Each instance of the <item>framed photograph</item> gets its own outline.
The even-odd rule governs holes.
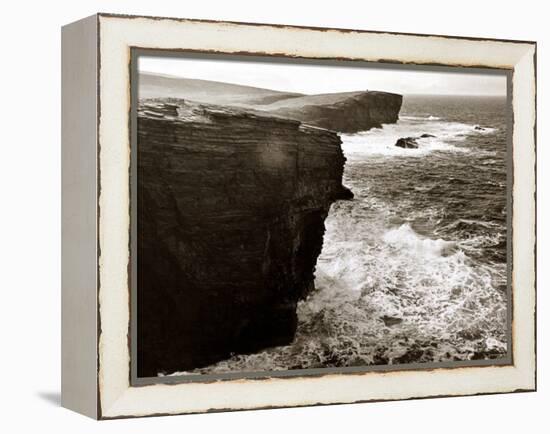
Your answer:
[[[62,405],[97,419],[530,391],[536,390],[535,277],[536,46],[533,42],[99,14],[65,26],[62,33],[63,75]]]

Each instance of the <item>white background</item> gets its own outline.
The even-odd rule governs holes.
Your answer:
[[[155,0],[53,2],[21,0],[3,3],[1,25],[2,62],[0,66],[0,107],[1,115],[0,194],[1,298],[0,311],[0,402],[0,431],[8,433],[25,432],[117,433],[222,432],[288,433],[293,432],[338,433],[499,433],[548,432],[550,425],[549,328],[550,321],[548,287],[549,234],[545,222],[549,220],[549,160],[548,141],[550,53],[548,10],[543,1],[395,1],[376,2],[339,0],[334,2],[204,0],[191,2]],[[533,40],[538,41],[538,268],[538,343],[539,391],[535,393],[273,410],[96,422],[59,407],[60,373],[60,26],[99,11],[120,13],[392,31]]]

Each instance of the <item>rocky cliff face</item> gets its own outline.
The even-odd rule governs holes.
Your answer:
[[[287,344],[293,339],[297,323],[296,305],[313,287],[315,265],[322,246],[325,219],[332,203],[338,199],[350,198],[353,194],[342,185],[342,174],[345,160],[338,135],[329,131],[304,125],[297,121],[258,115],[232,109],[180,101],[142,102],[138,114],[138,326],[138,376],[156,376],[158,372],[174,372],[203,366],[227,357],[232,353],[252,352],[266,347]]]
[[[312,95],[285,99],[272,104],[257,107],[275,115],[301,121],[307,124],[340,132],[351,133],[378,127],[385,123],[393,123],[397,121],[402,102],[402,96],[397,94],[374,91],[362,91],[360,92],[352,92]]]
[[[139,90],[141,98],[162,98],[175,97],[202,103],[210,103],[240,107],[253,112],[266,112],[271,115],[297,120],[307,124],[339,132],[352,133],[378,127],[385,123],[393,123],[397,121],[402,102],[402,96],[397,94],[377,91],[360,91],[307,95],[205,80],[201,80],[147,73],[141,73],[139,79]]]

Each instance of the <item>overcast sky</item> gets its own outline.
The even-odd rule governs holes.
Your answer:
[[[138,63],[139,71],[160,73],[190,78],[219,81],[284,91],[296,92],[308,94],[362,90],[378,90],[406,94],[494,95],[506,95],[506,80],[505,75],[421,71],[359,67],[296,64],[290,63],[264,62],[166,57],[150,57],[140,56]]]

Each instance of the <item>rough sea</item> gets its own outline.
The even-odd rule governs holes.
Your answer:
[[[187,373],[255,372],[260,371],[494,359],[506,356],[507,344],[506,152],[506,99],[497,97],[405,96],[399,122],[364,132],[342,136],[344,152],[347,158],[343,182],[356,194],[354,200],[333,203],[326,225],[323,249],[316,267],[315,292],[298,305],[299,324],[295,340],[291,345],[273,348],[255,354],[238,355],[214,365]],[[403,149],[394,146],[398,138],[424,134],[436,136],[418,140],[419,149]]]

